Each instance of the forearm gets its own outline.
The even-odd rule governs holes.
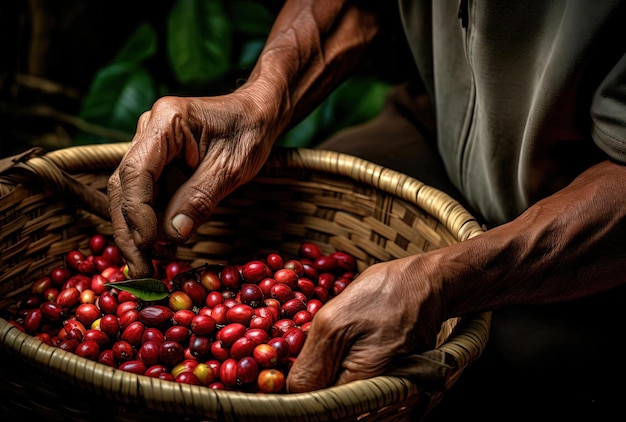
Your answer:
[[[544,304],[574,299],[602,292],[626,282],[626,167],[606,161],[590,168],[565,188],[531,207],[517,219],[488,231],[478,237],[437,252],[435,260],[442,271],[442,286],[448,307],[447,313],[453,316],[515,304]]]
[[[359,65],[379,30],[378,15],[371,10],[360,6],[357,1],[319,0],[288,0],[283,7],[270,33],[258,61],[242,89],[254,97],[264,110],[267,119],[273,119],[277,125],[275,129],[278,133],[303,118],[325,99],[327,95]]]

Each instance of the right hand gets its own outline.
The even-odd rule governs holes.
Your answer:
[[[254,95],[237,92],[223,96],[197,98],[165,97],[156,101],[152,109],[140,117],[137,130],[123,159],[108,181],[108,194],[115,241],[127,263],[130,275],[135,278],[151,276],[154,270],[152,264],[153,248],[157,240],[172,244],[183,244],[201,224],[207,221],[219,201],[238,187],[254,177],[266,161],[277,135],[277,129],[271,125],[276,123],[270,114],[265,116],[266,108],[254,101]]]
[[[437,335],[446,316],[446,298],[442,288],[441,272],[426,253],[376,264],[369,267],[350,283],[342,293],[326,303],[315,316],[302,350],[290,369],[287,381],[288,392],[306,392],[343,384],[356,380],[369,378],[398,370],[397,364],[406,357],[435,348]]]

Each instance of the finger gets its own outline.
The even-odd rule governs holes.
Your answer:
[[[146,139],[147,135],[156,131],[149,126],[145,131],[137,133],[123,159],[110,181],[109,192],[111,207],[112,220],[115,230],[116,242],[122,254],[126,258],[130,274],[134,277],[146,276],[153,271],[150,255],[153,246],[158,238],[159,222],[154,205],[156,193],[155,181],[159,178],[166,164],[177,151],[174,145],[167,145],[169,135],[157,135],[157,139]],[[139,126],[145,128],[147,124],[143,123]]]
[[[318,312],[314,321],[311,326],[307,336],[307,340],[294,363],[290,369],[287,379],[287,391],[292,392],[304,392],[317,390],[328,387],[333,384],[344,352],[344,346],[343,339],[334,338],[323,330],[330,327],[323,319],[323,315]]]
[[[149,264],[149,259],[146,254],[146,252],[139,247],[140,242],[137,242],[133,236],[133,231],[129,229],[126,219],[123,214],[121,204],[121,186],[119,180],[119,176],[116,171],[110,178],[108,183],[109,205],[110,216],[114,229],[114,239],[129,268],[129,275],[134,278],[151,276],[153,272],[153,266]]]
[[[202,224],[210,219],[210,217],[218,203],[237,188],[251,179],[263,165],[266,155],[250,155],[235,148],[231,141],[228,145],[225,141],[214,140],[210,149],[196,170],[177,190],[172,196],[165,213],[165,230],[167,235],[179,243],[187,240],[192,233]]]
[[[335,383],[337,385],[345,384],[357,380],[371,378],[385,373],[389,363],[389,356],[390,350],[388,347],[382,348],[376,347],[369,341],[366,346],[361,347],[357,344],[353,345],[347,357],[343,360],[340,372]]]

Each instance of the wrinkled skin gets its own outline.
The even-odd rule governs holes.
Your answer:
[[[349,1],[330,0],[285,1],[285,3],[274,24],[257,63],[244,84],[230,94],[217,97],[191,98],[166,97],[158,100],[139,120],[136,133],[125,156],[109,181],[108,191],[115,241],[126,260],[132,277],[147,276],[153,272],[151,261],[157,245],[183,243],[200,225],[208,220],[217,203],[235,189],[255,176],[269,156],[270,150],[280,134],[314,110],[338,84],[357,67],[369,44],[378,32],[377,15],[371,10]]]
[[[286,379],[289,391],[308,391],[388,372],[398,358],[432,348],[442,320],[517,304],[542,304],[562,302],[604,292],[626,282],[626,261],[622,248],[626,225],[626,166],[607,159],[588,168],[561,190],[535,203],[519,217],[473,238],[434,251],[369,267],[340,295],[326,304],[316,315],[304,347]],[[109,183],[110,210],[116,242],[127,261],[132,278],[152,274],[151,258],[159,240],[175,244],[183,243],[211,214],[219,200],[253,177],[264,164],[278,135],[307,115],[354,70],[378,32],[376,8],[392,3],[331,0],[286,0],[257,63],[246,83],[232,94],[211,98],[165,98],[157,101],[149,112],[142,116],[129,149]]]
[[[439,277],[429,278],[426,273],[428,267],[424,265],[427,260],[410,257],[370,266],[340,294],[325,304],[316,314],[303,349],[293,365],[288,376],[288,388],[290,392],[308,391],[388,373],[402,357],[432,349],[441,326],[443,298],[439,289],[433,282]]]
[[[151,276],[153,269],[150,260],[157,240],[175,244],[183,243],[202,223],[207,221],[218,202],[236,188],[254,177],[266,160],[272,145],[264,139],[273,137],[258,122],[258,108],[246,95],[232,94],[227,97],[203,98],[188,98],[166,97],[157,101],[152,109],[140,117],[136,133],[124,158],[109,180],[108,191],[115,240],[127,261],[131,277]],[[171,219],[180,214],[188,217],[178,229],[172,224]]]

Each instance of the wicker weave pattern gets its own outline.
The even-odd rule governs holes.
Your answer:
[[[436,249],[480,234],[484,230],[464,208],[444,193],[407,176],[350,156],[321,150],[289,149],[276,151],[259,176],[226,198],[218,207],[213,216],[178,253],[178,258],[203,263],[241,262],[275,251],[294,257],[299,243],[306,239],[319,243],[324,251],[345,250],[357,258],[359,271],[374,263]],[[375,420],[418,417],[438,401],[471,361],[480,355],[488,338],[490,314],[486,313],[468,319],[446,321],[440,334],[441,344],[436,351],[449,369],[437,388],[428,388],[417,380],[383,376],[304,394],[263,395],[215,390],[153,379],[119,371],[43,344],[0,319],[0,342],[3,358],[16,363],[0,368],[0,377],[6,380],[0,389],[3,399],[0,410],[10,415],[28,413],[66,420],[93,420],[93,411],[107,419],[243,421],[284,420]],[[111,236],[105,191],[107,180],[129,145],[122,143],[69,148],[48,153],[37,151],[21,156],[17,162],[0,161],[0,309],[5,317],[26,294],[36,278],[63,264],[64,255],[73,248],[87,250],[87,236],[95,231]]]

